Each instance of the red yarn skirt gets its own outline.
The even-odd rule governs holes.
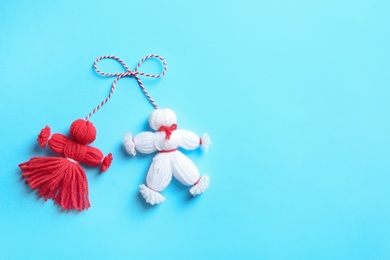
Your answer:
[[[62,157],[34,157],[28,161],[20,164],[19,166],[23,173],[22,178],[26,178],[26,181],[33,190],[37,189],[40,197],[44,197],[45,200],[52,199],[65,210],[70,210],[75,209],[79,211],[89,208],[90,204],[88,196],[88,184],[85,172],[79,164]]]

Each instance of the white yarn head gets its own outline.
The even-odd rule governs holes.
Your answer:
[[[153,111],[150,117],[149,122],[150,126],[152,129],[157,131],[161,126],[171,126],[172,124],[176,124],[176,114],[170,109],[157,109]]]

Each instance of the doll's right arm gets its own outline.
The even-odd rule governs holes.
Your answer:
[[[137,150],[142,153],[147,154],[155,152],[157,150],[154,143],[154,133],[152,132],[143,132],[139,134],[138,134],[133,138],[131,133],[127,133],[124,138],[123,143],[125,148],[128,153],[132,155],[136,155],[136,150]]]
[[[50,149],[54,152],[58,154],[63,154],[63,152],[65,145],[69,140],[69,138],[64,135],[56,133],[57,134],[51,134],[49,125],[48,127],[47,125],[46,127],[42,129],[39,135],[37,140],[39,144],[42,148],[45,148],[47,143],[48,144]]]
[[[64,149],[65,145],[69,142],[69,138],[67,136],[57,133],[54,134],[53,133],[50,139],[49,138],[48,144],[51,150],[56,153],[59,154],[63,155],[64,153]]]

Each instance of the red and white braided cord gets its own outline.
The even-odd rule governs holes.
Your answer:
[[[147,97],[155,109],[159,109],[157,105],[146,90],[139,76],[143,76],[155,78],[159,78],[165,75],[167,70],[167,65],[165,60],[160,55],[151,54],[142,58],[133,71],[132,71],[122,59],[116,56],[112,55],[108,55],[102,56],[96,59],[93,66],[96,71],[100,74],[104,76],[111,77],[116,77],[111,87],[110,93],[109,93],[108,97],[104,100],[86,116],[85,120],[87,120],[98,110],[111,98],[114,93],[116,85],[119,79],[126,77],[134,77],[137,81],[146,97]],[[100,70],[97,66],[98,62],[104,59],[112,59],[116,60],[121,63],[124,68],[125,68],[126,72],[114,73],[107,73]],[[160,60],[163,64],[163,72],[160,74],[151,74],[143,72],[138,71],[144,61],[150,58],[156,58]]]

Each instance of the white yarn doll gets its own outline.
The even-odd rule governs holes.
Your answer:
[[[195,133],[185,130],[177,130],[176,119],[175,113],[170,109],[155,109],[151,115],[149,121],[150,127],[157,132],[148,131],[139,133],[133,138],[131,132],[125,135],[123,142],[127,152],[135,157],[137,149],[140,153],[149,154],[158,151],[154,157],[146,178],[146,185],[140,185],[140,192],[145,200],[152,205],[161,203],[166,199],[159,193],[166,189],[172,178],[172,175],[183,184],[188,186],[192,186],[189,191],[193,196],[195,196],[205,191],[209,185],[209,177],[206,175],[200,176],[198,169],[188,157],[178,150],[179,147],[186,149],[193,150],[200,146],[207,151],[210,144],[211,144],[209,136],[205,133],[201,139]]]

